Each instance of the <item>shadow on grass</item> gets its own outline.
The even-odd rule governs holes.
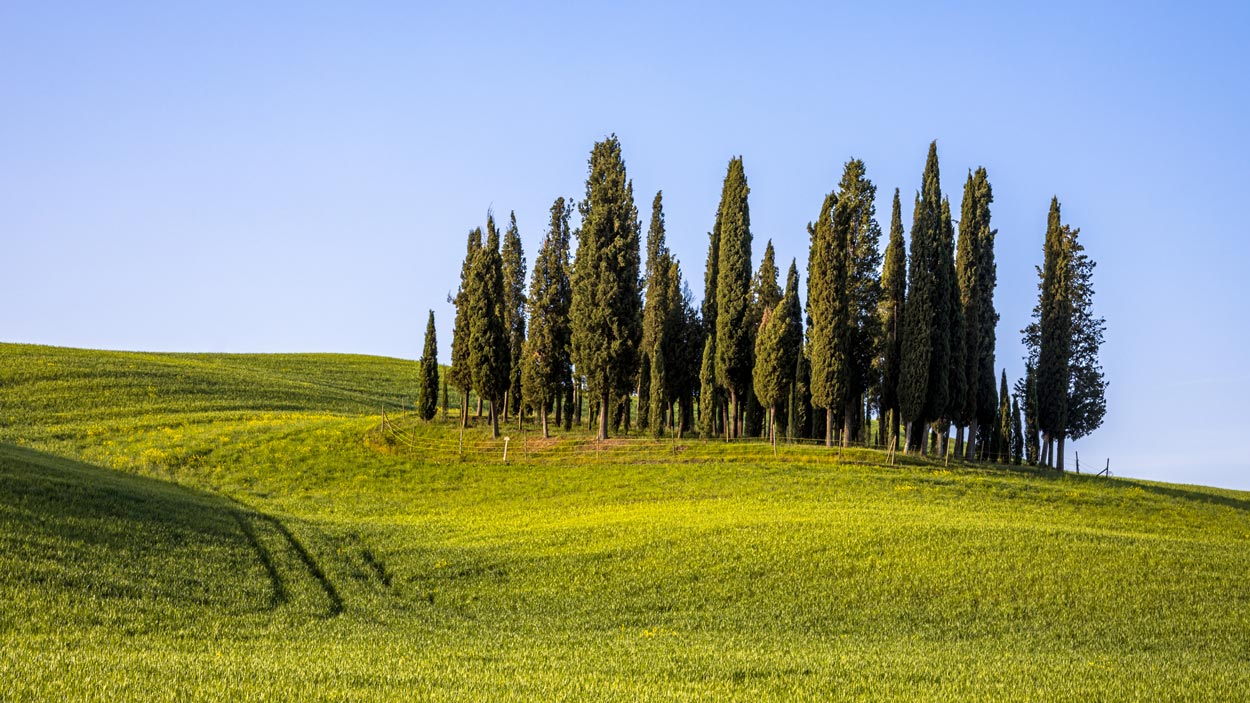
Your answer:
[[[129,570],[129,563],[146,558],[142,555],[196,544],[233,542],[254,553],[264,570],[271,588],[270,609],[289,601],[289,590],[273,556],[257,533],[255,524],[265,525],[280,536],[279,548],[292,550],[324,592],[330,603],[330,616],[343,611],[343,601],[319,564],[281,521],[216,494],[156,479],[125,473],[23,447],[0,443],[0,527],[8,537],[67,546],[70,554],[81,553],[79,548],[89,548],[98,560],[102,549],[105,561]]]
[[[1231,496],[1208,492],[1146,482],[1120,479],[1125,486],[1131,486],[1142,489],[1144,491],[1172,498],[1192,501],[1229,508],[1238,511],[1250,513],[1250,500],[1236,498]]]

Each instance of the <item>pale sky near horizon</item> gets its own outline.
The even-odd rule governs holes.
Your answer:
[[[907,229],[928,143],[937,139],[944,186],[956,214],[967,170],[985,165],[994,189],[993,224],[998,230],[998,363],[1013,381],[1024,369],[1019,334],[1033,308],[1048,202],[1055,195],[1095,261],[1096,311],[1108,319],[1103,361],[1110,384],[1106,425],[1068,450],[1119,475],[1250,489],[1241,400],[1250,396],[1246,358],[1250,245],[1242,204],[1250,187],[1247,125],[1250,10],[1245,4],[960,3],[955,6],[812,3],[471,5],[464,3],[74,3],[9,1],[0,7],[0,341],[159,351],[332,351],[417,357],[428,308],[437,313],[441,360],[448,356],[454,293],[467,230],[515,210],[531,265],[555,196],[581,197],[591,145],[611,132],[619,135],[645,229],[654,191],[664,189],[669,242],[698,297],[707,241],[728,159],[744,155],[757,259],[771,237],[783,271],[796,257],[805,282],[806,229],[849,158],[862,158],[878,189],[877,218],[887,228],[892,190],[900,188]]]

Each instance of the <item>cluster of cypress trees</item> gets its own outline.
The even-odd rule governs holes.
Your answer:
[[[1028,354],[1027,373],[1010,394],[1005,373],[995,379],[995,236],[989,220],[993,193],[984,167],[967,174],[957,236],[949,201],[942,193],[936,143],[931,144],[914,206],[910,243],[905,245],[899,191],[895,189],[884,257],[875,208],[876,189],[861,160],[851,159],[808,228],[810,244],[805,308],[799,301],[799,273],[792,259],[783,290],[771,240],[753,273],[748,181],[742,157],[730,159],[709,241],[702,306],[697,308],[666,240],[662,192],[655,195],[642,258],[641,226],[619,141],[614,135],[593,145],[578,229],[570,231],[571,204],[558,197],[525,295],[525,260],[514,215],[501,245],[492,214],[487,217],[485,243],[481,228],[470,231],[456,304],[451,368],[444,382],[486,401],[496,435],[500,416],[536,414],[546,437],[549,413],[566,429],[586,418],[601,439],[636,426],[657,436],[695,430],[707,437],[823,438],[825,444],[903,444],[908,451],[1014,463],[1025,461],[1063,468],[1063,442],[1097,429],[1105,412],[1105,382],[1097,358],[1106,322],[1092,314],[1092,262],[1084,253],[1074,229],[1060,223],[1058,200],[1052,202],[1033,324],[1023,331]],[[431,312],[417,403],[423,417],[433,417],[438,379]],[[468,422],[469,404],[461,403],[461,423]]]

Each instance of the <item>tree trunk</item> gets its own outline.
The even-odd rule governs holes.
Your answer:
[[[1061,432],[1058,436],[1057,453],[1056,460],[1057,458],[1056,467],[1058,471],[1063,472],[1065,469],[1064,457],[1065,433]]]
[[[497,439],[499,436],[499,415],[496,400],[491,400],[489,407],[489,412],[492,429],[492,438]]]
[[[597,438],[605,441],[608,437],[608,429],[610,414],[610,401],[608,393],[604,393],[601,398],[600,402],[598,424],[598,431]]]
[[[483,399],[479,396],[477,399],[477,403],[476,418],[481,419],[483,412]]]
[[[970,422],[968,436],[965,447],[965,459],[971,462],[976,460],[977,442],[977,437],[979,429],[977,419],[974,415]]]
[[[964,427],[962,426],[956,427],[954,454],[955,458],[961,460],[964,455]]]
[[[825,416],[826,418],[826,427],[825,446],[830,449],[833,445],[833,414],[831,408],[826,408]]]
[[[853,436],[854,416],[858,403],[857,399],[852,398],[847,400],[844,408],[843,419],[843,428],[841,445],[845,448],[849,447]]]

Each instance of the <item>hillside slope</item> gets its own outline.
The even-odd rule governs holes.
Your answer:
[[[459,446],[452,426],[401,419],[396,424],[417,448],[377,442],[375,404],[407,395],[412,362],[328,355],[293,356],[141,355],[0,344],[0,603],[0,699],[163,700],[188,696],[245,700],[791,700],[839,698],[879,700],[1202,700],[1243,698],[1250,684],[1250,495],[1233,491],[919,462],[884,467],[876,454],[841,455],[816,448],[784,448],[775,458],[763,446],[625,441],[598,448],[563,435],[539,449],[522,433],[506,466],[491,451],[459,463],[427,448]],[[496,448],[474,427],[469,443]]]

